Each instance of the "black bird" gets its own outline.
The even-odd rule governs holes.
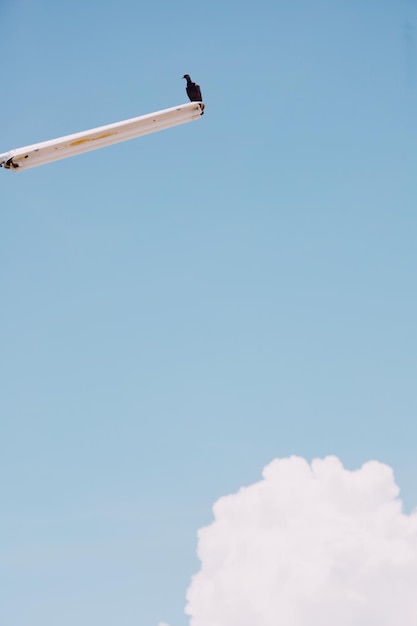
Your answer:
[[[191,81],[190,75],[186,74],[182,77],[187,80],[186,92],[191,102],[192,101],[202,102],[202,96],[201,92],[200,87],[199,85]]]

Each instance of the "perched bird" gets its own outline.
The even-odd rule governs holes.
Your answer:
[[[191,102],[192,101],[202,102],[202,96],[201,92],[200,87],[199,85],[191,81],[190,75],[186,74],[182,77],[187,80],[186,92]]]

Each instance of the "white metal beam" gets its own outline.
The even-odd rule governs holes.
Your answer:
[[[199,119],[204,112],[204,104],[200,102],[191,102],[178,106],[96,128],[76,133],[55,139],[12,150],[6,153],[0,154],[0,166],[16,171],[20,171],[69,157],[124,141]]]

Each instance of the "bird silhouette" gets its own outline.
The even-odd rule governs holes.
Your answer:
[[[192,102],[196,101],[198,102],[202,102],[202,97],[201,90],[199,85],[193,82],[188,74],[186,74],[182,77],[187,81],[186,91],[189,98]]]

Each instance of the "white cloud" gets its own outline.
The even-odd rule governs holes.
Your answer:
[[[392,470],[379,462],[369,462],[357,471],[347,471],[337,458],[316,459],[310,465],[302,458],[292,457],[273,461],[263,472],[263,480],[217,501],[214,506],[214,522],[198,532],[198,552],[202,569],[194,576],[188,591],[186,612],[190,617],[190,626],[336,626],[417,626],[417,513],[403,515]]]

